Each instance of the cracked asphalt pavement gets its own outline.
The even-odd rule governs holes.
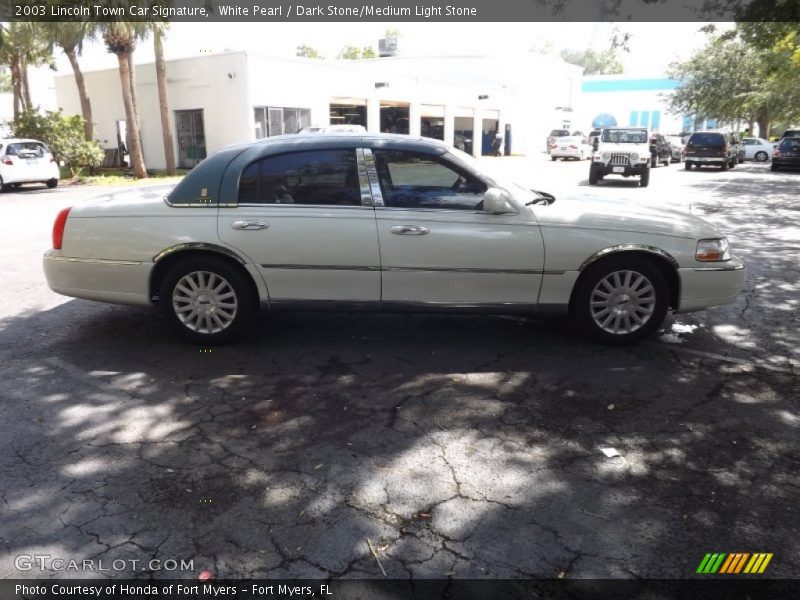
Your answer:
[[[797,201],[800,173],[770,173],[768,165],[748,163],[728,172],[658,168],[646,190],[626,181],[588,188],[588,163],[551,162],[542,157],[489,159],[491,168],[522,172],[540,189],[678,206],[706,216],[728,233],[736,253],[748,263],[747,286],[735,304],[694,314],[670,316],[658,338],[627,349],[596,346],[569,332],[565,321],[483,316],[351,315],[301,313],[262,317],[246,341],[208,351],[179,341],[162,318],[151,312],[60,297],[47,290],[40,264],[56,211],[93,193],[89,188],[33,189],[0,196],[0,232],[4,289],[0,325],[0,577],[93,576],[194,577],[207,568],[217,577],[383,577],[368,540],[389,576],[402,578],[597,577],[690,577],[706,552],[773,552],[766,576],[792,578],[800,572],[800,410],[798,406],[800,215]],[[46,555],[70,560],[141,561],[118,571],[95,573],[16,568],[18,555]],[[192,561],[192,567],[169,572],[142,565],[153,558]]]

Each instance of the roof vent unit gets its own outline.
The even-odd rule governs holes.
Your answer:
[[[389,57],[397,55],[397,37],[388,37],[386,38],[379,39],[378,44],[378,52],[380,57]]]

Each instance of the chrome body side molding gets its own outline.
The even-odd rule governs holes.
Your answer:
[[[678,269],[678,264],[676,260],[673,256],[657,247],[641,244],[622,244],[606,248],[594,253],[583,262],[577,270],[582,271],[593,263],[600,259],[613,254],[630,251],[638,251],[656,255],[665,259],[670,263],[673,268]]]
[[[158,263],[166,257],[180,251],[193,250],[201,250],[219,253],[234,259],[241,264],[246,264],[246,260],[230,249],[220,245],[201,242],[187,242],[172,246],[163,250],[152,259],[154,263]]]

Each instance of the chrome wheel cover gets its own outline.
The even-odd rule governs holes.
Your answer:
[[[603,331],[617,335],[624,335],[634,332],[644,326],[653,315],[656,302],[656,294],[652,282],[644,275],[636,271],[624,270],[610,273],[597,283],[590,296],[590,310],[593,321]]]
[[[206,271],[194,271],[185,275],[178,281],[173,289],[172,300],[173,311],[183,325],[192,331],[205,334],[213,334],[221,332],[230,326],[237,314],[238,302],[236,294],[230,283],[219,274]]]

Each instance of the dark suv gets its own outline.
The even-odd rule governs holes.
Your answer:
[[[670,143],[662,134],[652,134],[650,138],[651,168],[656,168],[659,163],[669,166],[671,162],[672,150]]]
[[[800,168],[800,133],[797,137],[785,137],[779,142],[778,147],[774,150],[771,167],[771,171],[777,171],[783,168],[790,168],[795,169]]]
[[[718,166],[723,170],[735,167],[739,160],[740,145],[731,133],[716,131],[698,131],[691,135],[686,146],[685,169],[689,170],[694,166]]]

